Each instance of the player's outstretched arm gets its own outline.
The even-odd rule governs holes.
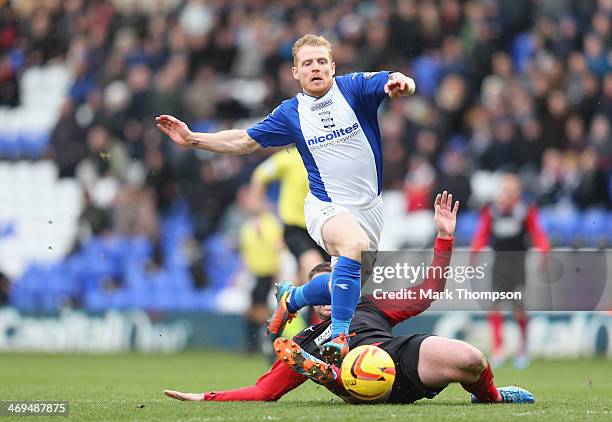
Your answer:
[[[207,392],[205,393],[185,393],[172,390],[164,390],[164,394],[171,398],[184,401],[276,401],[288,392],[296,388],[307,380],[307,377],[296,372],[286,366],[281,361],[277,360],[268,372],[258,379],[255,385],[231,390]]]
[[[434,247],[434,255],[431,263],[426,272],[426,277],[422,283],[408,289],[408,294],[404,295],[406,299],[377,298],[373,295],[368,298],[380,309],[390,322],[394,325],[423,312],[430,307],[435,298],[431,295],[421,295],[421,293],[430,290],[435,293],[444,290],[446,282],[446,273],[445,268],[449,267],[452,251],[452,243],[456,222],[456,218],[459,207],[458,201],[453,204],[452,195],[446,191],[436,196],[434,207],[435,212],[434,219],[438,234]]]
[[[169,115],[156,116],[156,126],[174,142],[183,147],[187,147],[196,148],[216,153],[237,155],[251,153],[261,148],[260,144],[251,138],[245,130],[227,130],[214,133],[204,133],[194,132],[189,129],[187,124],[173,116]]]
[[[412,95],[416,92],[416,85],[414,80],[410,77],[406,76],[399,72],[394,72],[389,75],[389,79],[384,88],[385,93],[391,98],[395,98]]]

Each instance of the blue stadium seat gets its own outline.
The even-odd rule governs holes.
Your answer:
[[[169,285],[176,290],[189,290],[193,288],[193,282],[192,277],[190,272],[185,269],[171,269],[167,268],[165,271],[167,272],[167,281]]]
[[[45,312],[54,312],[59,310],[60,301],[63,296],[56,292],[52,292],[48,291],[40,296],[40,307],[38,310]]]
[[[230,282],[235,272],[239,270],[241,264],[239,256],[230,248],[223,236],[215,234],[207,238],[203,245],[208,252],[205,264],[209,281],[209,287],[219,290],[227,286]]]
[[[47,282],[48,290],[56,292],[63,295],[75,297],[79,291],[78,281],[72,275],[68,264],[64,262],[60,262],[50,267],[47,274],[48,279]]]
[[[135,266],[131,266],[126,268],[123,274],[123,278],[124,284],[127,288],[134,290],[146,290],[151,285],[145,274],[142,267]]]
[[[581,215],[577,212],[573,210],[568,210],[563,212],[558,212],[555,214],[554,233],[559,237],[561,245],[566,246],[575,246],[580,231],[581,219]]]
[[[552,246],[565,246],[566,242],[562,228],[558,228],[558,213],[554,207],[544,207],[539,210],[538,216],[539,215],[540,224],[543,230],[549,238]]]
[[[130,307],[129,304],[129,300],[130,296],[126,289],[119,289],[109,292],[102,292],[107,297],[108,303],[110,309],[124,310]]]
[[[46,132],[35,132],[31,133],[22,133],[18,140],[20,149],[21,156],[32,159],[36,159],[41,158],[44,154],[50,141],[50,133]]]
[[[22,311],[31,312],[36,311],[36,305],[33,293],[27,284],[20,280],[19,282],[15,282],[12,287],[9,298],[11,305],[15,306],[18,310]]]
[[[553,208],[548,207],[544,207],[539,210],[538,214],[541,226],[545,233],[549,235],[554,231],[555,227],[555,212]]]
[[[607,221],[606,217],[606,213],[603,209],[597,208],[593,208],[582,213],[581,218],[581,222],[579,230],[579,235],[584,246],[595,247],[603,246],[606,241],[606,225]]]
[[[192,305],[194,311],[213,311],[215,307],[215,302],[216,292],[210,289],[206,289],[198,291],[194,291],[192,298]]]
[[[106,311],[109,307],[109,301],[106,295],[104,295],[101,291],[97,290],[90,290],[85,293],[84,298],[84,304],[87,311],[92,312],[102,312]]]
[[[9,133],[3,132],[5,131],[0,131],[0,157],[5,158],[10,160],[14,160],[18,158],[20,154],[20,146],[17,134]]]
[[[16,224],[18,224],[14,221],[3,221],[1,222],[0,223],[0,239],[10,237],[14,235],[16,231]]]
[[[151,307],[152,299],[151,288],[130,288],[126,290],[127,304],[127,308],[148,309]]]
[[[605,231],[608,244],[608,245],[612,245],[612,211],[608,211],[606,214],[606,218]]]
[[[135,236],[131,237],[118,238],[117,242],[114,246],[113,254],[116,254],[120,263],[122,269],[132,266],[139,266],[143,264],[152,257],[153,251],[153,246],[149,239],[144,236]]]
[[[192,235],[193,227],[187,204],[182,201],[178,201],[173,205],[169,215],[162,221],[161,236],[161,244],[164,256],[164,264],[167,268],[176,269],[183,269],[189,266],[183,253],[182,243]]]
[[[196,308],[195,292],[190,289],[185,290],[181,290],[175,294],[175,298],[174,309],[175,311],[186,312],[194,311]]]
[[[152,308],[157,311],[168,312],[176,310],[177,307],[175,290],[168,286],[159,285],[153,289],[152,302]]]

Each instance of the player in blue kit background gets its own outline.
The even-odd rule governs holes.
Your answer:
[[[382,157],[381,139],[377,116],[378,107],[386,96],[393,98],[414,94],[416,87],[412,79],[398,72],[386,72],[354,73],[335,77],[335,64],[332,59],[331,45],[324,37],[308,34],[297,40],[293,46],[294,65],[291,72],[304,91],[281,103],[267,118],[246,130],[227,130],[215,133],[194,133],[184,123],[172,116],[163,115],[156,118],[157,127],[177,144],[223,154],[245,154],[267,147],[278,147],[295,144],[307,170],[310,190],[304,203],[307,228],[310,236],[332,256],[336,258],[331,280],[332,324],[332,340],[322,346],[322,353],[328,362],[339,364],[348,351],[348,328],[360,296],[361,251],[377,249],[383,222],[381,193]],[[286,323],[292,319],[301,307],[318,303],[318,293],[328,287],[312,282],[296,288],[287,283],[280,283],[277,291],[278,307],[269,324],[268,329],[272,340],[279,336]]]

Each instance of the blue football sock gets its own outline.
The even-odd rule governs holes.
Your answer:
[[[287,303],[287,305],[289,312],[294,313],[303,307],[311,305],[327,305],[331,304],[331,294],[329,290],[329,280],[332,274],[328,273],[322,273],[313,278],[305,285],[297,287],[293,290]]]
[[[361,263],[344,256],[340,256],[333,270],[331,278],[332,282],[331,302],[332,308],[332,338],[336,338],[341,334],[348,334],[351,320],[360,298],[361,282]]]

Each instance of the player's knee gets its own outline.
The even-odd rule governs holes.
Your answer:
[[[341,255],[352,257],[359,257],[362,251],[368,250],[369,246],[369,239],[365,236],[359,235],[347,237],[338,248]]]
[[[465,373],[474,378],[472,382],[476,382],[484,370],[486,369],[487,363],[485,356],[480,350],[465,343],[458,355],[460,362],[459,366]]]

